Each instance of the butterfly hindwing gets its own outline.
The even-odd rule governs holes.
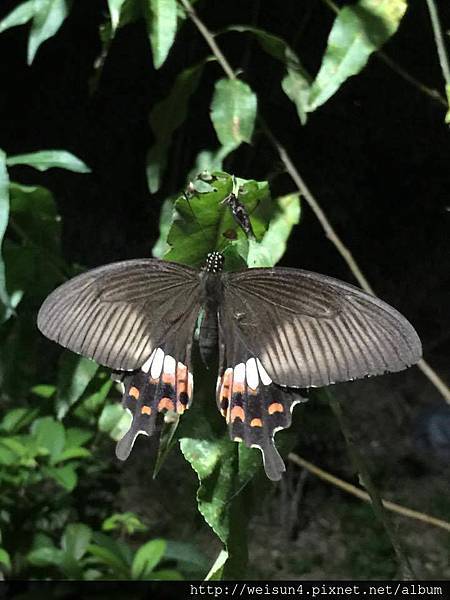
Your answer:
[[[173,349],[167,343],[165,348],[159,347],[154,350],[149,358],[140,369],[134,372],[123,374],[121,378],[124,388],[122,404],[133,415],[130,428],[123,438],[117,443],[116,454],[119,459],[124,460],[129,456],[137,436],[141,434],[152,436],[155,431],[158,415],[170,412],[182,415],[192,402],[193,386],[193,379],[190,366],[191,342],[186,340],[185,353],[179,353],[177,359],[169,352]]]
[[[164,343],[167,338],[181,338],[187,322],[197,317],[200,306],[200,283],[198,271],[176,263],[154,259],[138,259],[116,263],[94,269],[76,277],[59,287],[47,297],[38,314],[38,326],[44,335],[71,350],[116,370],[134,370],[141,367],[155,348]]]
[[[303,388],[322,386],[341,381],[346,381],[366,376],[398,371],[418,361],[421,356],[421,343],[411,324],[391,306],[355,287],[330,277],[295,269],[282,268],[264,269],[256,268],[223,275],[224,301],[236,323],[236,334],[243,339],[254,356],[258,356],[273,381],[283,386]]]
[[[266,474],[272,480],[279,480],[285,469],[284,463],[275,446],[274,437],[276,432],[290,426],[294,405],[306,399],[293,391],[274,384],[258,357],[252,354],[241,339],[225,308],[221,309],[219,320],[220,326],[221,364],[216,393],[218,407],[227,422],[231,439],[238,442],[242,442],[248,447],[256,447],[261,450]]]

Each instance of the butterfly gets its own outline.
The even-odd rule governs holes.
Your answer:
[[[273,481],[281,479],[285,465],[274,444],[274,433],[290,426],[293,406],[302,400],[298,390],[374,375],[399,371],[417,362],[421,356],[421,342],[412,325],[390,305],[356,287],[328,276],[291,268],[256,268],[230,272],[223,271],[224,255],[212,251],[201,270],[173,262],[147,258],[119,262],[96,268],[75,277],[54,290],[43,303],[38,315],[38,327],[45,336],[71,350],[123,374],[124,391],[123,405],[133,413],[130,429],[117,445],[116,454],[122,461],[127,458],[138,434],[153,435],[159,413],[172,411],[181,415],[190,407],[193,397],[193,377],[191,355],[195,331],[201,314],[198,341],[201,355],[207,358],[218,345],[219,369],[216,392],[217,405],[228,426],[231,439],[261,450],[266,474]]]

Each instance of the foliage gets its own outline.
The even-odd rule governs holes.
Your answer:
[[[25,185],[10,181],[11,170],[20,164],[42,171],[56,167],[82,174],[90,170],[80,159],[64,150],[47,150],[11,156],[0,153],[0,389],[5,410],[0,426],[0,477],[3,492],[0,502],[1,543],[0,562],[11,576],[80,578],[173,579],[190,576],[205,577],[209,567],[203,555],[190,546],[156,537],[142,542],[142,535],[152,533],[137,514],[117,511],[112,502],[96,507],[93,515],[86,516],[80,506],[93,482],[110,476],[112,462],[101,453],[104,447],[112,457],[112,440],[118,440],[126,429],[130,418],[117,402],[118,394],[107,373],[89,360],[66,353],[60,354],[35,332],[36,311],[47,294],[78,270],[61,253],[60,237],[61,223],[52,193],[41,185]],[[217,137],[217,148],[202,150],[194,160],[185,193],[172,195],[164,200],[160,223],[160,236],[153,255],[200,267],[208,251],[219,250],[225,254],[227,269],[274,265],[282,258],[289,235],[300,219],[300,199],[296,192],[271,199],[268,181],[234,179],[222,166],[242,144],[250,144],[261,131],[260,99],[266,90],[251,88],[249,73],[235,71],[231,77],[218,76],[210,92],[210,120]],[[163,468],[168,453],[179,443],[182,453],[198,476],[197,508],[224,546],[207,577],[244,577],[247,559],[246,528],[257,494],[263,494],[268,484],[259,480],[261,460],[256,451],[231,443],[215,408],[198,410],[211,385],[206,373],[196,391],[196,400],[188,415],[163,431],[157,470]],[[217,34],[218,41],[234,35],[254,38],[267,59],[275,61],[287,108],[293,102],[301,125],[365,67],[371,55],[385,44],[399,27],[406,8],[406,0],[360,0],[337,10],[316,75],[308,73],[294,47],[268,30],[232,23]],[[155,138],[147,152],[146,177],[151,194],[163,189],[173,160],[173,146],[176,133],[188,125],[190,103],[206,91],[199,86],[204,73],[217,61],[205,51],[203,58],[180,69],[172,84],[149,109],[149,123]],[[175,0],[107,0],[109,14],[101,28],[103,63],[118,31],[136,20],[145,26],[155,69],[162,69],[188,17],[185,8]],[[41,45],[58,33],[73,6],[69,0],[25,0],[0,21],[0,31],[29,24],[27,61],[31,65]],[[248,240],[233,220],[223,200],[235,187],[251,218],[257,240]]]

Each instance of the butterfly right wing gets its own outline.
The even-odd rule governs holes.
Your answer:
[[[224,304],[231,307],[236,323],[237,334],[241,335],[253,353],[258,356],[273,381],[283,386],[303,388],[322,386],[367,376],[399,371],[417,362],[421,357],[422,349],[419,337],[408,320],[390,305],[354,286],[330,277],[307,271],[285,268],[256,268],[223,274],[224,292]]]
[[[175,341],[180,338],[185,345],[186,324],[196,320],[200,307],[200,281],[197,271],[186,266],[156,259],[138,259],[119,262],[93,269],[70,280],[53,291],[44,302],[38,314],[38,328],[48,338],[73,351],[115,370],[128,371],[139,369],[157,347],[163,346],[168,336]]]

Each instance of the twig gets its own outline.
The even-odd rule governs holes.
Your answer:
[[[323,227],[326,235],[337,249],[349,267],[355,278],[364,290],[374,295],[376,294],[359,267],[352,254],[342,241],[332,226],[313,194],[312,194],[284,148],[264,123],[262,123],[265,133],[276,149],[289,175]],[[417,366],[438,390],[449,405],[450,403],[450,390],[448,386],[423,358],[417,364]]]
[[[396,532],[388,514],[384,509],[381,497],[374,483],[363,459],[357,447],[353,441],[350,427],[340,404],[338,400],[325,389],[324,391],[333,412],[340,425],[340,428],[345,439],[350,457],[359,475],[360,481],[367,490],[370,497],[373,511],[376,517],[382,524],[394,550],[402,572],[402,576],[408,579],[414,579],[415,575],[401,541]]]
[[[439,59],[444,80],[447,86],[450,86],[450,68],[441,28],[437,9],[434,0],[426,0],[427,2],[429,12]]]
[[[434,100],[438,102],[447,109],[448,105],[444,97],[436,90],[425,85],[392,60],[391,58],[382,51],[378,51],[376,56],[406,81],[414,87]]]
[[[236,75],[215,41],[214,37],[204,24],[199,18],[195,10],[189,2],[188,0],[179,0],[188,15],[204,38],[219,63],[222,67],[228,78],[232,80],[236,79]]]
[[[289,453],[288,458],[290,461],[307,470],[318,477],[339,488],[367,502],[371,501],[368,493],[353,485],[335,476],[311,463],[294,453]],[[400,515],[424,522],[430,525],[435,526],[450,532],[450,523],[422,512],[417,511],[387,500],[382,499],[382,503],[385,508]]]
[[[327,236],[337,249],[346,262],[356,279],[367,292],[374,294],[373,290],[349,250],[339,237],[317,201],[306,185],[290,158],[287,152],[260,118],[264,131],[276,149],[287,171],[321,224]],[[200,19],[188,0],[179,0],[218,60],[227,76],[231,79],[235,79],[235,75],[227,60],[216,43],[212,34]],[[450,404],[450,389],[434,370],[422,359],[417,363],[418,367],[443,396],[446,402]]]

